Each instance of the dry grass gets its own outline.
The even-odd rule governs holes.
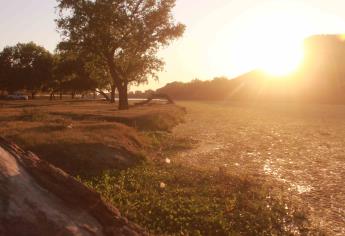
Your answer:
[[[118,111],[115,106],[99,101],[44,101],[13,101],[0,103],[0,135],[5,137],[17,143],[26,149],[33,151],[41,157],[70,173],[74,175],[93,175],[114,168],[126,168],[145,159],[145,151],[148,145],[148,138],[143,134],[136,131],[135,127],[152,130],[168,130],[181,121],[183,110],[175,106],[161,105],[147,106],[134,108],[128,111]]]

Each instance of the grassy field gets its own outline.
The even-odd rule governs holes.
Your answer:
[[[345,110],[343,106],[275,104],[255,104],[191,102],[179,103],[188,110],[185,118],[183,109],[169,105],[157,105],[134,108],[124,112],[117,111],[112,105],[100,102],[42,102],[0,102],[0,134],[35,152],[78,178],[92,188],[98,191],[118,208],[125,216],[156,234],[179,235],[324,235],[342,235],[345,223],[342,217],[344,213],[344,146]],[[171,131],[170,129],[183,120],[184,122]]]

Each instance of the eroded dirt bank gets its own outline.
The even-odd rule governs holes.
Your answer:
[[[305,105],[279,104],[261,105],[257,104],[182,102],[188,111],[186,122],[175,129],[174,134],[179,137],[189,137],[200,142],[194,150],[180,153],[179,159],[184,163],[200,169],[226,170],[236,174],[248,174],[267,179],[273,183],[277,188],[281,188],[285,194],[290,195],[291,201],[298,200],[310,208],[312,220],[330,235],[345,235],[345,116],[345,106],[327,105]]]

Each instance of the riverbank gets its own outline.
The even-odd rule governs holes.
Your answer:
[[[233,104],[217,102],[182,102],[177,105],[151,105],[134,108],[128,111],[117,111],[114,105],[99,101],[89,102],[74,101],[58,102],[1,102],[0,133],[76,177],[88,186],[101,194],[104,199],[116,206],[125,217],[147,229],[151,234],[178,235],[184,234],[195,235],[278,235],[313,234],[322,235],[320,227],[330,232],[337,229],[326,224],[318,225],[317,212],[311,209],[311,200],[305,208],[301,203],[309,193],[314,196],[315,185],[310,189],[304,187],[309,183],[302,183],[296,178],[281,174],[299,170],[297,161],[302,160],[297,151],[306,146],[305,140],[312,134],[303,132],[315,132],[314,143],[321,141],[320,137],[333,137],[332,147],[337,148],[339,156],[342,150],[337,141],[340,134],[335,132],[332,121],[336,124],[344,115],[341,109],[336,109],[323,117],[327,122],[321,121],[317,115],[324,114],[325,108],[288,107],[277,105],[255,106],[248,104]],[[303,160],[304,167],[317,151]],[[288,169],[286,163],[294,163],[294,169]],[[306,178],[299,171],[297,177]],[[327,218],[329,224],[335,222]]]

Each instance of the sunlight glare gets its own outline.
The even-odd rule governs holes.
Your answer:
[[[258,67],[270,75],[279,77],[280,76],[286,76],[294,72],[299,66],[303,60],[303,50],[302,46],[292,44],[290,45],[286,42],[285,46],[281,46],[277,48],[272,47],[262,59],[262,63]]]
[[[298,66],[303,62],[304,53],[303,46],[303,40],[313,34],[315,30],[313,26],[320,13],[317,10],[311,9],[301,3],[286,1],[275,1],[265,5],[256,6],[249,10],[238,16],[236,20],[223,25],[222,29],[216,34],[208,51],[207,63],[205,62],[209,69],[225,75],[235,71],[239,74],[255,69],[260,69],[273,76],[286,76],[297,70]],[[224,9],[219,9],[218,15],[221,15]]]

